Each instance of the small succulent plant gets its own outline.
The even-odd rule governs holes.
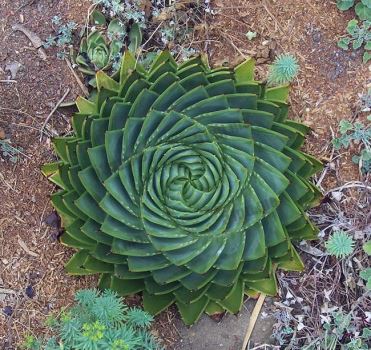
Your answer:
[[[341,230],[337,230],[339,231],[335,231],[325,244],[327,250],[329,254],[336,256],[338,258],[343,258],[348,256],[353,253],[354,247],[354,240],[345,232]]]
[[[291,54],[282,54],[278,56],[270,67],[268,77],[268,85],[278,85],[287,84],[293,81],[299,72],[299,65],[297,59]]]
[[[127,29],[122,25],[118,19],[111,20],[108,25],[105,17],[101,12],[94,10],[91,15],[90,20],[93,25],[91,33],[86,37],[82,38],[78,55],[75,59],[75,63],[78,65],[78,69],[89,76],[94,76],[97,71],[101,70],[105,71],[110,70],[114,73],[118,70],[123,50],[126,42],[129,49],[135,53],[142,41],[142,33],[137,23],[132,24],[128,34]],[[96,86],[95,79],[90,79],[90,85]]]
[[[76,59],[76,63],[80,65],[79,69],[86,74],[91,75],[95,75],[95,70],[104,70],[108,68],[112,65],[112,60],[120,51],[122,47],[122,41],[112,41],[109,45],[106,41],[103,35],[99,31],[95,31],[89,35],[86,39],[84,38],[82,39],[80,47],[80,52]]]
[[[316,238],[317,231],[304,211],[319,202],[320,192],[308,179],[321,168],[321,162],[300,150],[309,127],[287,119],[289,86],[267,88],[266,84],[254,80],[254,60],[250,59],[233,69],[226,67],[211,69],[203,56],[195,57],[178,65],[167,50],[159,54],[147,72],[129,51],[124,54],[119,74],[111,78],[101,71],[96,74],[97,94],[89,99],[77,98],[79,112],[72,118],[73,136],[55,138],[53,142],[60,161],[43,167],[43,173],[63,190],[52,195],[52,201],[61,217],[65,231],[60,242],[79,250],[65,266],[72,275],[101,273],[100,287],[113,289],[124,296],[142,291],[145,311],[155,315],[175,302],[186,324],[195,323],[203,312],[211,314],[227,311],[237,313],[242,306],[244,294],[262,292],[272,295],[278,293],[274,269],[303,270],[303,264],[291,241]]]

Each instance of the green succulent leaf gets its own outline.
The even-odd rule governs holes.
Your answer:
[[[349,9],[353,6],[355,1],[353,0],[337,0],[337,6],[341,11],[345,11]]]
[[[366,6],[363,2],[359,2],[355,7],[355,11],[360,20],[365,21],[371,21],[371,7]]]
[[[63,189],[52,196],[52,201],[61,217],[65,232],[61,238],[61,242],[78,250],[65,267],[72,274],[101,273],[100,287],[112,289],[123,296],[143,291],[143,307],[152,314],[157,314],[175,302],[186,324],[195,323],[203,313],[238,312],[242,306],[244,294],[263,292],[270,295],[277,295],[276,268],[302,271],[303,265],[291,242],[301,239],[314,238],[317,232],[303,211],[318,202],[319,192],[308,180],[321,166],[316,159],[299,151],[309,128],[288,119],[288,85],[265,89],[266,85],[253,80],[254,61],[250,59],[233,69],[226,67],[211,69],[203,57],[195,57],[178,65],[168,51],[160,53],[146,72],[129,50],[123,57],[119,73],[112,78],[100,70],[96,75],[97,93],[88,99],[80,98],[76,101],[79,112],[72,117],[73,136],[54,139],[55,150],[61,161],[43,168],[44,173]],[[100,35],[95,35],[90,46],[101,45]]]
[[[349,49],[349,45],[351,41],[351,39],[347,37],[345,38],[341,38],[338,42],[338,46],[344,50],[348,50]]]
[[[251,58],[238,65],[235,69],[235,76],[236,82],[241,83],[246,83],[254,81],[255,59]]]
[[[110,39],[114,38],[119,39],[117,38],[122,38],[122,36],[126,34],[126,32],[125,28],[120,22],[118,19],[113,19],[109,24],[107,28],[107,34]]]
[[[368,62],[371,58],[371,53],[367,51],[365,51],[363,57],[363,63],[368,63]]]
[[[288,99],[289,93],[290,88],[288,84],[285,85],[271,88],[268,88],[265,92],[265,99],[269,100],[278,101],[285,103],[286,103]]]
[[[130,45],[129,43],[128,49],[134,53],[136,53],[142,42],[142,32],[140,27],[138,23],[134,23],[131,28],[129,34],[129,39]]]
[[[76,104],[78,109],[81,114],[85,115],[94,114],[98,112],[97,105],[93,102],[86,99],[80,96],[79,96],[76,101]]]
[[[102,12],[98,11],[99,10],[94,10],[91,14],[90,18],[91,22],[93,25],[97,25],[102,26],[106,24],[106,19]]]
[[[347,31],[350,35],[354,36],[358,36],[357,35],[360,29],[358,25],[358,20],[354,19],[353,19],[349,21],[347,25]]]
[[[352,46],[354,50],[358,49],[362,46],[363,42],[364,41],[362,37],[360,37],[353,41]]]
[[[360,277],[364,280],[366,281],[366,288],[369,290],[371,290],[371,268],[366,268],[366,269],[360,272]]]
[[[363,246],[363,249],[366,253],[367,254],[371,256],[371,241],[366,242]]]

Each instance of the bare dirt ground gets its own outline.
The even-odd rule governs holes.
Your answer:
[[[94,286],[94,277],[70,277],[63,271],[63,264],[71,254],[71,250],[60,245],[57,240],[58,228],[47,225],[45,221],[53,211],[49,199],[54,187],[40,174],[40,165],[54,158],[49,138],[43,137],[40,142],[40,129],[48,114],[67,89],[71,90],[66,99],[71,100],[81,93],[79,86],[65,62],[57,59],[53,50],[48,50],[46,60],[42,59],[23,33],[11,29],[14,24],[21,23],[44,39],[52,32],[50,23],[53,16],[58,15],[65,20],[73,20],[80,24],[84,23],[90,0],[48,0],[0,0],[0,80],[7,80],[10,76],[7,65],[18,62],[20,67],[12,83],[0,83],[0,128],[4,130],[6,138],[11,140],[13,146],[22,147],[24,155],[14,164],[0,157],[0,308],[11,310],[12,316],[0,315],[0,349],[18,349],[25,333],[38,334],[45,331],[43,323],[48,313],[70,304],[75,290],[80,288]],[[338,12],[334,1],[312,0],[283,0],[267,1],[245,0],[215,0],[213,6],[220,10],[207,26],[201,26],[198,30],[198,44],[206,49],[213,64],[235,63],[245,56],[256,56],[258,63],[258,77],[263,78],[273,57],[280,52],[292,52],[299,58],[301,72],[293,86],[291,96],[292,110],[291,117],[302,121],[312,127],[313,131],[307,141],[306,148],[325,162],[330,160],[332,129],[335,133],[340,119],[353,120],[357,110],[358,94],[364,92],[370,82],[370,72],[368,66],[361,64],[361,52],[345,52],[336,47],[336,41],[342,34],[350,15]],[[359,179],[358,169],[351,161],[350,154],[343,154],[334,168],[329,170],[322,184],[325,191],[348,181]],[[154,331],[162,338],[167,349],[173,349],[178,336],[173,320],[178,315],[171,310],[160,316]],[[64,109],[54,113],[47,127],[59,133],[70,131],[69,120],[72,111]],[[245,34],[249,30],[257,32],[259,36],[251,42],[247,40]],[[349,208],[353,206],[358,193],[350,193]]]

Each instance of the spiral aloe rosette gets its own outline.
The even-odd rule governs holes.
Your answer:
[[[227,310],[235,314],[241,309],[244,293],[255,291],[276,294],[275,267],[300,271],[303,265],[292,244],[293,240],[315,238],[316,230],[303,211],[315,203],[320,193],[307,179],[322,166],[316,159],[299,151],[308,127],[286,119],[288,108],[286,102],[288,86],[266,89],[264,84],[253,80],[254,61],[249,59],[234,69],[224,68],[210,69],[202,57],[193,58],[178,66],[168,52],[162,52],[147,73],[129,53],[125,54],[119,76],[112,78],[99,71],[97,75],[97,95],[91,100],[77,99],[79,112],[72,117],[74,136],[57,138],[53,141],[61,162],[44,166],[44,173],[63,190],[51,196],[52,201],[62,219],[65,230],[61,242],[79,250],[66,265],[67,271],[73,274],[101,273],[100,287],[113,289],[124,296],[143,291],[144,308],[154,315],[175,302],[185,322],[192,325],[204,311],[209,314]]]

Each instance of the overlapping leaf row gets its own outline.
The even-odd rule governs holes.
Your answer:
[[[144,308],[155,315],[175,301],[186,323],[191,324],[205,311],[210,314],[226,309],[234,313],[240,309],[244,293],[253,290],[276,294],[274,266],[293,270],[303,268],[290,240],[313,238],[317,232],[303,212],[318,199],[318,190],[307,180],[320,166],[319,162],[299,150],[307,130],[304,125],[287,120],[287,87],[266,89],[264,84],[253,81],[254,62],[250,59],[233,70],[228,68],[210,69],[200,56],[178,66],[168,52],[162,52],[148,73],[143,70],[129,53],[125,54],[119,76],[112,79],[100,71],[97,75],[98,94],[90,101],[80,98],[76,101],[80,112],[73,116],[74,137],[55,138],[54,143],[61,162],[45,166],[44,172],[64,190],[52,195],[52,201],[62,218],[65,231],[60,241],[79,250],[67,265],[67,270],[74,274],[102,273],[100,284],[126,295],[143,291]]]

